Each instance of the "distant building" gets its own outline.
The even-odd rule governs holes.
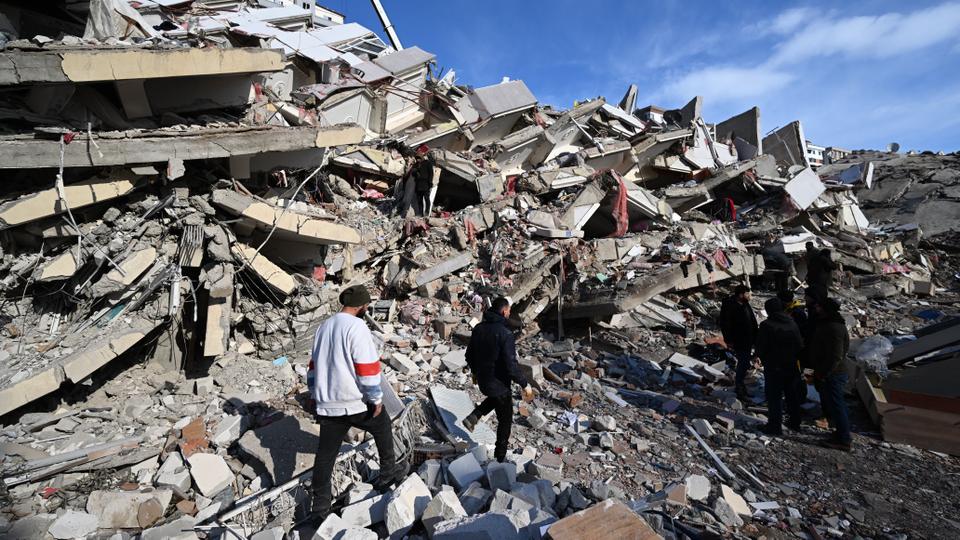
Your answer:
[[[332,26],[345,24],[345,16],[338,12],[317,4],[314,7],[314,23],[321,26]],[[305,4],[313,3],[304,0],[300,0]]]
[[[825,164],[826,147],[814,144],[810,140],[806,140],[807,157],[811,167],[815,169]]]
[[[659,107],[649,105],[649,106],[636,110],[634,114],[642,120],[662,125],[664,122],[663,115],[665,110]]]
[[[837,147],[826,147],[825,163],[828,164],[833,163],[838,161],[846,157],[851,154],[851,151],[849,150]]]

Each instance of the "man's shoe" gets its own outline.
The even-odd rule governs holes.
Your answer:
[[[475,427],[478,422],[478,420],[473,414],[469,414],[463,421],[464,428],[469,432],[473,432]]]
[[[759,431],[767,435],[772,436],[783,436],[782,427],[776,426],[769,424],[765,424],[759,428]]]
[[[840,441],[832,437],[821,441],[821,445],[827,448],[839,450],[847,452],[852,452],[852,441]]]
[[[794,431],[798,432],[802,431],[801,422],[790,422],[785,425],[791,430]]]
[[[392,488],[406,478],[406,466],[399,464],[397,464],[392,472],[382,472],[380,476],[373,482],[374,489],[379,492],[384,492]]]

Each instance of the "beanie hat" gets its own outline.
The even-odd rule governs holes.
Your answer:
[[[780,313],[784,311],[783,302],[778,298],[774,297],[767,300],[764,305],[766,313],[769,315],[776,313]]]
[[[348,307],[359,307],[369,303],[371,299],[370,294],[364,286],[360,285],[353,285],[345,289],[340,293],[339,300],[342,305]]]

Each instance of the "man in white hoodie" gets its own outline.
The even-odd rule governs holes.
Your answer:
[[[350,427],[354,427],[368,431],[374,437],[379,453],[381,473],[374,486],[379,490],[386,489],[401,479],[402,472],[395,459],[391,419],[382,406],[381,373],[378,350],[363,318],[370,301],[370,295],[362,285],[347,287],[340,295],[341,311],[324,322],[316,332],[311,358],[312,370],[311,394],[315,401],[320,427],[319,445],[312,476],[313,516],[321,522],[330,513],[332,504],[331,477],[340,446]]]

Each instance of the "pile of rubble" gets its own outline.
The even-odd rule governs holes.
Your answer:
[[[368,319],[382,345],[387,409],[395,421],[397,446],[413,473],[394,491],[379,495],[369,483],[378,475],[373,442],[354,434],[335,472],[341,506],[313,538],[431,537],[523,538],[692,537],[730,534],[879,535],[901,530],[934,537],[957,522],[918,524],[864,517],[880,504],[851,501],[858,490],[782,476],[755,456],[799,446],[754,432],[764,421],[762,374],[751,374],[750,402],[732,392],[730,360],[712,320],[726,284],[753,283],[758,307],[777,285],[802,290],[807,241],[831,250],[838,265],[834,292],[855,338],[850,377],[887,440],[960,455],[955,392],[933,384],[955,374],[960,327],[949,316],[957,311],[960,157],[859,152],[816,171],[810,166],[799,121],[764,135],[757,107],[714,125],[702,119],[700,96],[677,110],[637,109],[633,85],[617,105],[595,97],[564,111],[542,106],[521,80],[476,89],[457,82],[455,72],[437,73],[432,53],[387,45],[372,32],[332,11],[251,1],[67,2],[52,16],[19,6],[0,12],[1,158],[6,180],[0,191],[0,405],[3,485],[0,530],[13,537],[77,538],[113,532],[150,539],[240,536],[261,539],[314,534],[300,529],[318,432],[305,403],[310,341],[344,286],[362,282],[376,295]],[[510,296],[518,329],[520,362],[540,392],[533,402],[517,404],[516,449],[504,464],[489,461],[494,432],[482,422],[472,434],[461,426],[475,399],[462,348],[491,297]],[[933,459],[956,478],[954,459],[862,436],[863,460]],[[411,175],[426,159],[431,174],[424,193]],[[926,504],[948,507],[956,502],[933,496]]]

